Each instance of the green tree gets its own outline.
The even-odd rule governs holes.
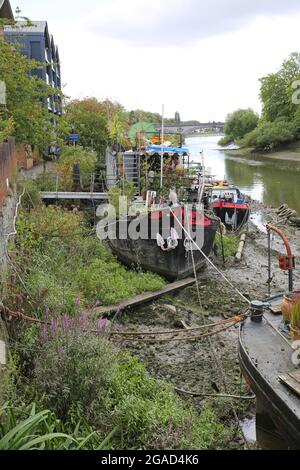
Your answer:
[[[240,109],[228,115],[226,121],[224,130],[225,132],[225,138],[220,141],[220,145],[225,145],[231,142],[240,140],[248,133],[254,130],[257,126],[259,121],[259,117],[252,109],[248,108],[249,109]]]
[[[108,141],[107,121],[105,105],[93,98],[81,100],[75,100],[68,103],[66,107],[66,118],[70,128],[73,128],[76,133],[80,135],[80,142],[83,147],[95,150],[99,158],[104,154]]]
[[[180,115],[178,111],[176,111],[175,116],[175,122],[176,124],[180,124],[181,123],[181,119]]]
[[[108,126],[109,136],[112,143],[117,143],[122,146],[125,146],[129,144],[129,139],[128,135],[129,131],[129,127],[127,122],[124,118],[122,114],[118,113],[113,118],[109,123]]]
[[[246,135],[242,142],[243,145],[247,147],[254,147],[260,150],[270,150],[275,148],[285,143],[293,141],[295,137],[295,127],[294,123],[283,117],[281,117],[272,122],[261,120],[257,128],[251,132]]]
[[[288,59],[284,61],[280,69],[277,73],[272,73],[261,79],[261,88],[260,95],[263,106],[263,118],[267,121],[273,122],[280,117],[285,117],[291,119],[293,119],[298,107],[297,105],[293,104],[292,96],[295,90],[292,88],[293,82],[300,79],[300,53],[292,53]]]
[[[60,130],[59,121],[61,120],[57,117],[57,125],[53,126],[51,119],[54,117],[48,111],[44,104],[47,99],[52,96],[62,96],[61,92],[50,87],[45,82],[34,75],[34,71],[41,68],[41,65],[35,61],[27,58],[18,51],[18,46],[13,45],[4,41],[3,32],[3,25],[1,22],[0,27],[0,80],[4,82],[6,86],[6,108],[5,117],[1,120],[7,120],[7,124],[0,127],[12,129],[12,122],[14,126],[14,134],[17,142],[35,146],[42,150],[51,145],[58,142]]]

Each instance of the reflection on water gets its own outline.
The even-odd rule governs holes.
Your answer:
[[[268,158],[263,156],[250,158],[242,157],[233,157],[227,156],[221,148],[217,144],[220,137],[216,136],[211,136],[207,137],[191,137],[186,140],[187,145],[190,149],[193,161],[201,161],[200,151],[204,150],[205,160],[205,165],[212,169],[212,173],[219,179],[225,178],[233,184],[239,186],[242,192],[267,205],[277,207],[285,203],[300,213],[300,193],[299,189],[300,181],[300,161],[288,161]]]

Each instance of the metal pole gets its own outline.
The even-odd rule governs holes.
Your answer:
[[[160,187],[162,190],[163,186],[163,178],[164,160],[164,146],[163,148],[164,140],[164,104],[162,107],[162,138],[161,147],[162,145],[161,152],[161,176]]]
[[[221,221],[220,220],[219,232],[220,230],[221,246],[222,250],[223,266],[227,265],[226,264],[225,252],[224,245],[224,240],[223,233],[221,225]]]
[[[199,188],[198,197],[198,201],[199,205],[201,203],[205,188],[205,170],[204,155],[203,151],[201,152],[202,158],[202,174],[203,172],[202,181],[202,187],[200,184],[200,173],[199,176]]]
[[[289,269],[289,291],[292,292],[293,292],[293,270],[291,269]]]

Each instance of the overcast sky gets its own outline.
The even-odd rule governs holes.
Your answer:
[[[281,63],[291,52],[300,51],[300,0],[179,0],[11,0],[12,7],[20,6],[23,15],[33,20],[47,20],[51,31],[59,47],[62,64],[62,75],[66,94],[72,98],[95,96],[100,99],[108,98],[119,101],[128,109],[141,108],[159,113],[164,102],[167,116],[173,116],[176,110],[180,112],[182,119],[223,120],[227,113],[239,107],[251,107],[260,113],[259,90],[259,78],[277,69]]]

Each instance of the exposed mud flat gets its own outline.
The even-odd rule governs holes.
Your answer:
[[[153,375],[164,380],[178,388],[202,394],[212,394],[227,393],[235,395],[252,395],[241,377],[238,359],[238,327],[234,327],[229,330],[213,337],[210,342],[207,338],[196,342],[171,342],[160,344],[149,344],[127,341],[126,346],[131,352],[139,356]],[[184,328],[183,323],[189,327],[202,325],[204,316],[206,323],[222,320],[246,312],[247,304],[222,278],[210,265],[205,271],[199,274],[200,293],[202,307],[200,307],[196,287],[190,287],[176,294],[127,313],[121,319],[126,330],[141,332],[154,332],[164,330]],[[267,232],[264,226],[267,222],[278,226],[276,209],[266,208],[255,201],[251,201],[253,215],[249,223],[247,241],[242,261],[238,265],[233,258],[227,260],[224,270],[221,259],[212,258],[214,262],[238,289],[250,300],[263,299],[268,296],[268,248]],[[234,423],[231,403],[233,403],[241,420],[253,419],[255,412],[255,401],[235,401],[230,403],[228,399],[196,397],[192,400],[199,411],[207,400],[211,401],[220,418],[229,425]],[[272,295],[288,289],[288,275],[279,269],[278,254],[286,252],[282,243],[277,237],[272,242],[272,268],[274,277],[271,284]],[[284,229],[296,256],[300,253],[300,230],[287,225]],[[295,287],[300,287],[299,274],[295,271]],[[225,382],[220,366],[221,363],[226,376]],[[238,441],[232,445],[242,445],[242,441]]]

